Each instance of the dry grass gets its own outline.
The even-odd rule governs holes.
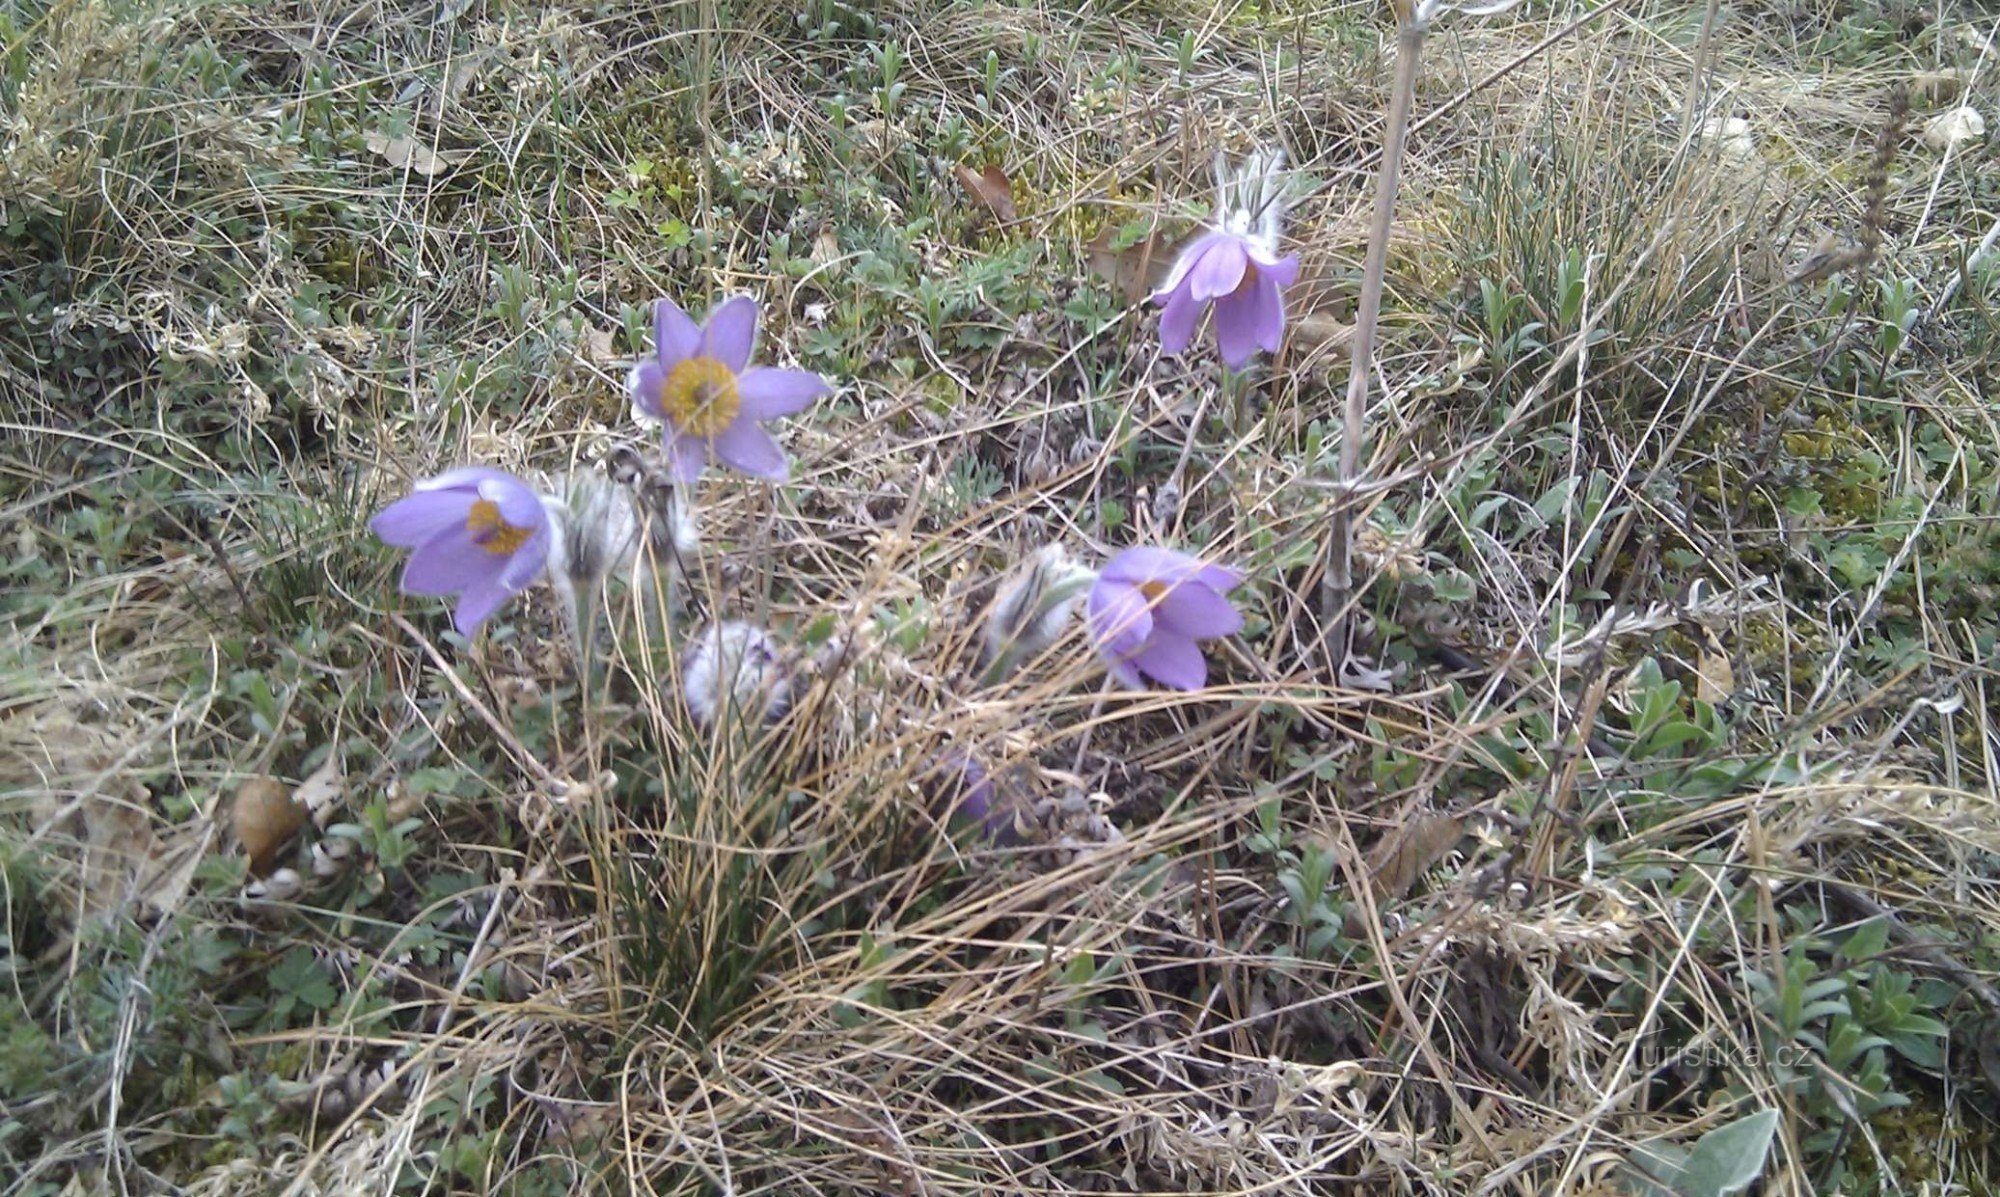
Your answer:
[[[1920,130],[1951,67],[1967,102],[1992,109],[1990,21],[1951,8],[1899,43],[1844,3],[1732,14],[1704,49],[1701,6],[1635,0],[1445,24],[1427,54],[1389,273],[1358,574],[1386,693],[1325,684],[1314,607],[1350,315],[1394,37],[1372,7],[774,6],[252,5],[83,0],[1,12],[0,509],[11,517],[0,773],[9,1001],[0,1005],[0,1192],[1601,1193],[1628,1191],[1638,1144],[1682,1143],[1766,1105],[1784,1115],[1762,1192],[1985,1192],[1995,1174],[1990,1096],[2000,1082],[1993,590],[2000,576],[1991,281],[1953,282],[1989,221],[1988,150],[1899,143],[1873,217],[1866,175],[1895,82],[1911,86]],[[697,729],[680,698],[677,654],[615,589],[604,672],[582,685],[545,592],[468,645],[395,579],[361,522],[413,477],[462,460],[554,472],[635,444],[620,385],[651,298],[742,291],[766,302],[761,354],[838,377],[841,395],[788,427],[790,485],[704,480],[687,618],[751,619],[791,645],[792,713],[770,729]],[[1091,559],[1151,540],[1243,566],[1247,634],[1211,647],[1212,687],[1196,695],[1110,692],[1076,630],[1004,685],[976,677],[979,596],[1042,543]],[[1306,258],[1290,346],[1231,395],[1209,356],[1159,359],[1152,317],[1089,266],[1109,230],[1179,236],[1202,210],[1213,151],[1285,143],[1299,183],[1288,235]],[[1757,986],[1792,967],[1841,984],[1855,1026],[1885,1035],[1894,973],[1920,981],[1940,1055],[1873,1049],[1899,1107],[1874,1108],[1828,1014],[1791,1029]],[[247,877],[228,804],[245,777],[316,774],[320,797],[280,877]],[[941,825],[934,764],[955,751],[983,760],[1021,810],[1024,847],[987,846]],[[1881,253],[1825,282],[1790,281],[1800,255],[1882,223]],[[1004,167],[1021,217],[1000,227],[951,181],[958,162]],[[1884,350],[1881,282],[1907,278],[1933,313]],[[1691,93],[1700,113],[1750,120],[1750,158],[1681,128]]]

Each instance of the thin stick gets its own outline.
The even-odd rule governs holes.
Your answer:
[[[1694,63],[1684,110],[1681,130],[1683,139],[1691,139],[1695,136],[1696,118],[1700,111],[1713,47],[1713,37],[1719,13],[1720,0],[1709,0],[1697,41]]]
[[[1336,682],[1349,653],[1349,609],[1355,595],[1352,568],[1353,518],[1361,469],[1364,423],[1391,228],[1425,28],[1417,19],[1404,19],[1399,26],[1397,66],[1361,292],[1352,345],[1337,485],[1340,492],[1330,523],[1328,561],[1322,592],[1322,625],[1326,629],[1324,647],[1329,669]]]

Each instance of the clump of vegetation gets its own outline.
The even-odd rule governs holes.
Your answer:
[[[1954,16],[1842,4],[1778,14],[1670,4],[1468,12],[1135,6],[1108,12],[925,3],[639,9],[83,0],[0,12],[0,501],[14,517],[0,561],[5,683],[0,689],[0,1166],[15,1193],[1162,1191],[1767,1193],[1977,1191],[1993,1179],[1995,835],[1996,328],[1990,149],[1919,136],[1946,107],[1992,111],[1991,39]],[[1385,140],[1403,138],[1398,186],[1377,191]]]

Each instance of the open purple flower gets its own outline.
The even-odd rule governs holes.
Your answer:
[[[1182,251],[1153,301],[1164,306],[1161,318],[1162,351],[1175,356],[1186,350],[1204,307],[1213,305],[1218,348],[1224,363],[1240,369],[1259,347],[1274,353],[1282,343],[1285,321],[1283,289],[1296,281],[1300,264],[1297,255],[1279,256],[1277,246],[1282,209],[1278,176],[1281,154],[1254,154],[1232,178],[1217,159],[1218,203],[1213,227]]]
[[[1238,572],[1167,549],[1137,547],[1121,551],[1101,570],[1086,603],[1091,639],[1115,678],[1130,688],[1142,688],[1144,674],[1176,690],[1194,690],[1206,685],[1207,669],[1197,641],[1232,634],[1240,630],[1243,618],[1224,595],[1243,580]]]
[[[756,302],[745,295],[723,301],[710,312],[706,327],[699,326],[670,299],[660,299],[655,306],[656,356],[636,364],[628,378],[628,390],[637,413],[666,425],[665,443],[674,479],[683,484],[694,482],[712,457],[751,475],[781,482],[788,476],[788,462],[781,448],[757,423],[801,411],[832,388],[811,371],[771,368],[748,368],[759,314]]]
[[[394,502],[372,519],[370,527],[383,542],[412,551],[400,582],[404,593],[424,595],[461,594],[453,622],[462,634],[470,635],[508,598],[529,586],[542,572],[551,544],[550,518],[539,493],[518,478],[501,470],[478,466],[460,468],[416,483],[414,494]]]

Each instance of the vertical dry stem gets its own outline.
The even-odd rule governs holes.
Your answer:
[[[1326,629],[1325,652],[1336,682],[1350,651],[1349,621],[1354,592],[1352,565],[1353,527],[1361,471],[1364,422],[1384,280],[1387,253],[1425,26],[1408,16],[1400,22],[1394,81],[1351,355],[1351,373],[1345,399],[1336,506],[1330,524],[1327,568],[1322,593],[1322,625]]]

